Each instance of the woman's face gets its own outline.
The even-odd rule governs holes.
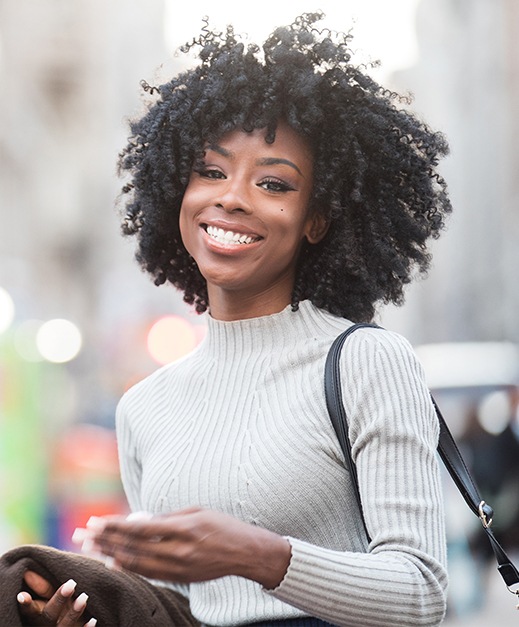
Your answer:
[[[264,129],[248,133],[238,130],[226,134],[215,144],[207,145],[202,165],[193,171],[183,199],[180,214],[180,229],[184,245],[196,262],[207,283],[211,315],[231,319],[233,314],[222,313],[223,309],[240,309],[240,317],[253,317],[279,311],[290,303],[299,251],[304,238],[316,243],[322,236],[322,219],[308,210],[312,188],[313,158],[306,140],[285,124],[279,124],[274,143],[266,144]]]

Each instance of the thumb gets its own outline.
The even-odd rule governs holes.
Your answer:
[[[50,599],[55,592],[54,586],[46,579],[37,573],[28,569],[24,574],[24,580],[27,585],[36,595],[41,597],[45,599]]]

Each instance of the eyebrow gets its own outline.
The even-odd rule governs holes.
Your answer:
[[[298,166],[288,159],[271,157],[269,158],[264,158],[257,161],[257,165],[275,165],[279,164],[291,166],[295,170],[304,178],[304,176]]]
[[[215,152],[225,157],[233,157],[234,153],[216,144],[210,144],[206,146],[205,150],[210,150]]]
[[[287,165],[292,168],[296,171],[304,178],[304,176],[300,169],[296,164],[291,161],[287,159],[274,157],[267,157],[256,160],[256,165]],[[227,158],[234,158],[234,153],[216,144],[211,144],[206,147],[206,150],[210,150],[215,152]]]

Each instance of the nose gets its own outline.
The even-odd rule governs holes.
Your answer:
[[[251,201],[247,192],[246,186],[244,182],[239,180],[231,180],[227,179],[219,191],[215,200],[215,205],[220,207],[229,212],[239,212],[250,213],[252,209]]]

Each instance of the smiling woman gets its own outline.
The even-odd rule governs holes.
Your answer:
[[[191,354],[162,368],[127,391],[117,409],[117,429],[122,479],[134,518],[94,520],[77,538],[115,567],[152,580],[151,589],[174,591],[188,597],[192,624],[316,627],[325,625],[396,627],[440,624],[445,611],[446,563],[441,487],[437,458],[438,424],[420,365],[406,340],[391,332],[365,328],[355,333],[341,357],[341,387],[362,503],[361,509],[326,407],[323,380],[325,359],[334,339],[357,320],[371,320],[380,302],[402,302],[404,286],[430,263],[426,242],[439,234],[450,207],[444,182],[436,171],[437,160],[447,152],[445,140],[400,106],[398,96],[383,89],[351,61],[350,35],[318,31],[319,14],[304,14],[288,27],[277,28],[262,46],[244,46],[231,27],[221,34],[208,28],[183,51],[198,50],[199,65],[157,87],[143,86],[157,97],[142,117],[132,122],[130,139],[120,158],[120,169],[132,178],[124,187],[123,232],[137,237],[137,259],[158,285],[168,282],[183,292],[186,302],[208,315],[208,335]],[[85,621],[70,597],[71,585],[57,589],[28,572],[24,580],[38,600],[22,592],[22,613],[29,623],[43,608],[50,618],[45,624],[80,625]],[[92,615],[110,605],[101,589],[91,589],[88,607]]]

